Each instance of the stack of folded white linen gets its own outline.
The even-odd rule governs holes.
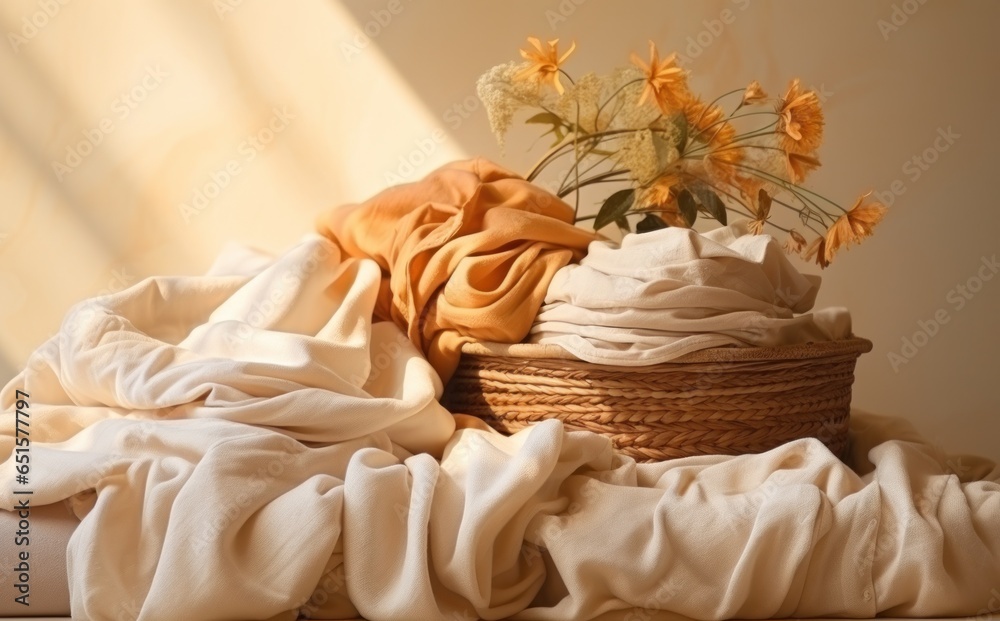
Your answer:
[[[625,236],[621,244],[603,240],[591,243],[586,257],[578,264],[568,265],[555,274],[529,338],[532,342],[558,345],[587,362],[627,366],[639,366],[668,361],[693,351],[720,346],[772,346],[844,339],[851,335],[851,318],[846,308],[830,308],[810,313],[822,280],[817,276],[800,274],[772,236],[748,234],[745,223],[737,223],[703,234],[690,229],[668,228],[652,232]]]

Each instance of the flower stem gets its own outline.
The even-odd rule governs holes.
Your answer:
[[[564,155],[570,152],[574,142],[565,142],[551,148],[533,167],[525,178],[529,181],[533,181],[545,166],[555,159]],[[586,141],[592,140],[596,140],[595,144],[599,144],[609,138],[623,134],[639,132],[647,130],[666,134],[667,130],[662,130],[651,128],[642,128],[638,129],[627,129],[607,130],[585,134],[582,138]]]
[[[564,69],[558,67],[558,71],[566,77],[569,81],[571,85],[575,85],[575,81],[573,79]]]
[[[806,189],[782,178],[754,167],[747,166],[743,164],[735,163],[733,166],[750,171],[757,176],[773,182],[779,185],[792,194],[816,208],[832,220],[837,220],[834,216],[822,208],[813,200],[801,196],[801,192],[807,192],[825,200],[833,205],[842,211],[847,212],[841,206],[829,199],[819,194]]]
[[[644,78],[637,78],[624,84],[619,88],[606,100],[600,106],[595,117],[595,127],[599,127],[599,122],[601,114],[606,105],[616,98],[625,88],[633,84],[644,81]]]
[[[589,166],[579,173],[581,176],[585,175],[598,166],[610,159],[614,152],[608,152],[608,153]],[[568,180],[568,174],[563,180],[556,193],[563,191],[564,189],[568,189],[566,185],[565,185]],[[597,152],[596,145],[583,155],[583,159],[590,155]]]
[[[791,184],[791,182],[787,182],[797,189],[796,190],[810,194],[825,201],[845,213],[847,213],[847,210],[839,204],[825,196],[798,184]],[[759,148],[766,148],[775,149],[781,151],[785,151],[777,147],[768,147],[761,145],[747,145],[748,147]],[[833,216],[824,211],[829,216],[832,218]]]
[[[552,160],[568,152],[567,147],[572,146],[573,142],[564,142],[554,146],[535,164],[526,177],[526,180],[533,181],[547,164]],[[615,130],[608,132],[596,132],[585,136],[589,139],[596,137],[600,137],[606,134],[615,134],[633,130]]]
[[[581,159],[579,152],[578,141],[578,133],[574,131],[574,163],[575,179],[577,187],[579,187],[580,177],[579,167]],[[576,191],[574,198],[575,198],[574,209],[574,219],[579,211],[580,193]],[[580,127],[580,123],[579,119],[580,113],[579,103],[576,107],[576,123],[577,127]]]
[[[727,92],[720,95],[710,102],[706,109],[714,105],[724,98],[736,93],[742,92],[746,89],[743,88],[739,88]]]
[[[766,126],[748,132],[743,134],[738,134],[734,137],[732,143],[728,146],[733,146],[746,140],[769,135],[773,133],[770,129],[776,125],[778,120]],[[695,154],[710,149],[714,150],[709,141],[705,142],[701,145],[687,152],[686,154]],[[697,137],[696,136],[688,141],[689,143]],[[741,144],[737,146],[747,146],[749,145]],[[723,123],[725,120],[716,123]],[[753,114],[762,114],[760,113],[750,113]]]
[[[572,187],[567,188],[556,195],[561,199],[573,192],[577,192],[582,188],[596,183],[607,182],[619,182],[625,180],[613,178],[623,174],[627,174],[628,170],[612,170],[598,174],[586,179],[579,181]]]
[[[718,102],[722,99],[732,94],[742,91],[744,89],[736,89],[723,94],[717,97],[704,107],[695,124],[696,125],[702,120],[707,112]],[[692,140],[698,137],[704,131],[700,131],[695,136],[691,138]],[[707,129],[715,125],[714,123],[705,129]],[[723,119],[719,122],[724,122],[728,119]]]

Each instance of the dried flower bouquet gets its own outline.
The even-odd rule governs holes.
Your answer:
[[[612,224],[631,232],[631,215],[639,233],[671,226],[692,227],[700,213],[726,225],[728,211],[750,218],[749,231],[760,235],[768,226],[786,233],[785,249],[826,267],[840,249],[867,238],[887,209],[864,194],[849,209],[801,185],[808,175],[820,165],[816,152],[823,139],[824,116],[817,93],[802,88],[798,79],[792,80],[782,98],[769,97],[758,82],[723,94],[706,103],[688,88],[687,72],[677,65],[675,53],[663,59],[652,41],[647,61],[632,53],[632,64],[605,75],[587,73],[575,79],[563,68],[576,43],[560,54],[557,40],[545,42],[529,37],[529,47],[520,51],[524,61],[496,65],[478,80],[478,93],[485,105],[492,130],[502,144],[517,112],[535,110],[525,123],[547,126],[555,141],[525,178],[534,182],[543,171],[568,157],[573,159],[557,181],[556,191],[560,198],[575,194],[577,221],[592,220],[595,230]],[[628,184],[605,199],[596,216],[579,216],[580,188],[602,183]],[[802,229],[784,227],[770,219],[773,204],[796,211]]]

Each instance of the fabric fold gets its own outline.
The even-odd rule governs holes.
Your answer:
[[[694,351],[721,346],[770,346],[842,339],[851,335],[850,315],[845,308],[832,308],[810,313],[820,285],[819,277],[798,273],[771,236],[748,234],[742,222],[702,234],[690,229],[668,228],[639,235],[626,235],[620,245],[607,241],[594,241],[579,264],[566,265],[553,278],[529,338],[530,342],[559,345],[582,360],[604,364],[635,366],[665,362]]]
[[[520,342],[527,334],[556,270],[580,258],[595,235],[573,225],[573,209],[551,193],[482,158],[445,165],[418,182],[392,187],[360,204],[337,207],[319,219],[318,230],[336,242],[348,256],[372,258],[382,269],[383,279],[376,309],[376,318],[394,321],[427,357],[446,384],[457,366],[462,344],[473,339],[510,343]]]
[[[699,619],[840,616],[977,614],[1000,575],[1000,469],[984,460],[948,459],[907,429],[859,414],[853,417],[856,473],[814,439],[799,440],[759,455],[695,457],[641,465],[614,452],[607,438],[546,421],[507,438],[437,404],[442,385],[436,371],[393,322],[370,322],[382,272],[370,259],[343,259],[331,241],[312,235],[287,253],[235,274],[220,259],[210,276],[149,279],[125,291],[80,304],[67,316],[53,349],[45,346],[1,393],[0,509],[15,509],[14,400],[18,388],[31,394],[31,505],[68,505],[78,523],[66,546],[68,595],[73,616],[95,620],[291,621],[295,618],[452,621],[460,619],[582,620],[680,615]],[[8,538],[0,558],[15,553]]]

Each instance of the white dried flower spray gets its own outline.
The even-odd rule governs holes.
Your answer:
[[[525,68],[526,63],[509,62],[494,67],[481,76],[477,82],[477,93],[486,110],[492,132],[496,137],[502,149],[504,145],[505,137],[511,125],[516,112],[523,108],[537,106],[543,103],[538,83],[534,81],[518,80],[514,77]]]
[[[614,101],[605,108],[601,115],[601,121],[607,129],[631,129],[647,127],[660,115],[655,106],[638,105],[643,87],[642,80],[642,72],[634,67],[619,67],[606,78],[602,94],[602,99],[606,100],[614,96]]]
[[[654,140],[653,132],[647,129],[626,134],[624,138],[619,141],[620,145],[615,153],[614,158],[622,168],[627,169],[634,180],[642,185],[648,184],[660,175],[661,169],[660,160]]]
[[[578,119],[579,124],[586,132],[595,132],[599,130],[596,123],[598,110],[602,100],[603,84],[602,79],[592,72],[583,76],[564,92],[555,104],[554,109],[558,115],[575,123]]]
[[[677,147],[681,133],[675,124],[668,122],[657,122],[649,129],[628,132],[613,141],[613,158],[620,168],[628,170],[632,179],[640,185],[647,185],[662,174],[679,159],[680,153]]]

